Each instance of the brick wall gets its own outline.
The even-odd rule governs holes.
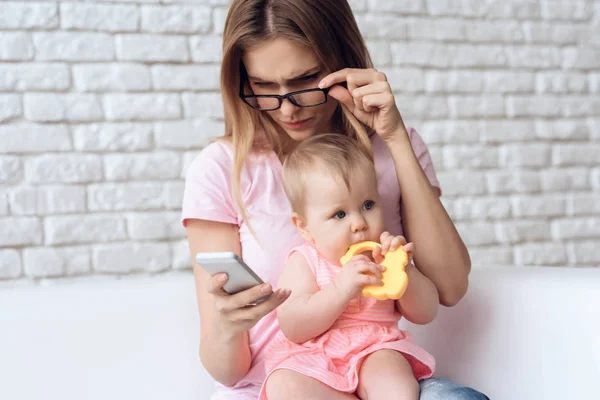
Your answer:
[[[189,257],[183,231],[178,220],[186,167],[208,138],[223,133],[218,81],[221,36],[228,0],[49,2],[0,2],[0,281],[4,284],[30,283],[47,278],[164,272],[189,269]],[[351,2],[378,68],[387,73],[406,123],[417,128],[429,145],[444,189],[443,201],[469,247],[476,267],[498,264],[576,266],[599,266],[600,258],[600,0],[356,0]]]

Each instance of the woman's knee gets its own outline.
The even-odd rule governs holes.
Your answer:
[[[446,379],[438,378],[431,378],[420,381],[420,385],[421,391],[420,400],[490,400],[487,396],[471,388],[459,385]]]

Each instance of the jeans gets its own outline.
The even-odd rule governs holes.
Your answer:
[[[420,400],[489,400],[489,398],[483,394],[473,389],[463,386],[457,384],[442,378],[430,378],[419,381],[421,391]]]

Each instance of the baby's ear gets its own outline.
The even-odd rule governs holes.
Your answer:
[[[291,218],[292,222],[296,229],[304,239],[308,242],[312,242],[312,236],[307,226],[306,221],[302,216],[295,212],[293,212]]]

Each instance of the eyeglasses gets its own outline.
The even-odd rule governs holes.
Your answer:
[[[327,102],[327,96],[329,88],[322,89],[317,88],[292,92],[282,95],[245,95],[241,89],[240,92],[240,98],[247,104],[253,108],[260,111],[272,111],[280,108],[284,99],[288,99],[293,104],[299,107],[313,107]]]

